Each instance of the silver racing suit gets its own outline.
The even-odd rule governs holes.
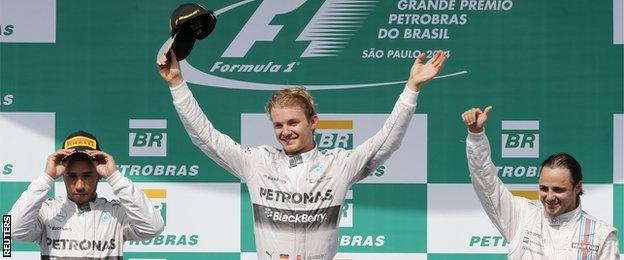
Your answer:
[[[37,242],[41,249],[41,259],[71,260],[84,259],[105,259],[109,260],[122,259],[124,240],[148,240],[162,232],[164,225],[162,217],[142,191],[134,186],[131,181],[118,171],[107,179],[114,193],[120,200],[109,201],[104,198],[97,198],[92,202],[79,206],[65,197],[46,200],[47,194],[54,184],[54,180],[44,173],[30,184],[13,206],[10,212],[12,219],[12,237],[18,241]]]
[[[293,156],[288,156],[281,150],[267,146],[244,148],[229,137],[216,130],[200,108],[186,84],[182,84],[172,89],[173,102],[183,124],[192,140],[204,153],[221,166],[247,184],[253,208],[256,247],[259,259],[290,259],[294,260],[321,259],[332,259],[337,251],[338,223],[342,205],[347,191],[352,184],[366,177],[389,157],[399,146],[408,126],[415,109],[418,93],[405,88],[389,117],[380,131],[371,138],[352,150],[337,148],[326,150],[314,149],[308,152]]]
[[[466,149],[471,178],[475,191],[488,216],[502,235],[509,243],[508,259],[537,259],[560,260],[576,259],[580,260],[603,259],[619,259],[617,232],[614,228],[603,221],[599,220],[583,211],[580,205],[574,210],[555,217],[550,216],[541,205],[536,205],[526,198],[514,196],[504,185],[497,175],[498,171],[492,162],[489,141],[484,133],[469,133],[466,142]]]

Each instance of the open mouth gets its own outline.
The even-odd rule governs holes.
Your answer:
[[[547,204],[547,208],[552,210],[556,209],[559,205],[560,204]]]

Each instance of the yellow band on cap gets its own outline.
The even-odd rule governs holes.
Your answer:
[[[94,139],[82,136],[77,136],[69,139],[65,141],[64,148],[66,149],[70,149],[76,147],[82,146],[84,147],[88,147],[96,151],[97,143]]]
[[[191,13],[190,14],[178,17],[175,22],[176,24],[177,26],[179,22],[188,18],[198,13],[199,11],[200,10],[196,10]]]

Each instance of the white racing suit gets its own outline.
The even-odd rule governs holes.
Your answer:
[[[109,201],[104,198],[98,198],[87,204],[79,206],[65,197],[46,200],[47,194],[54,184],[54,180],[44,173],[31,183],[15,203],[10,212],[12,219],[12,237],[19,241],[38,243],[41,249],[41,259],[75,260],[80,259],[104,259],[108,260],[123,259],[123,243],[127,240],[147,240],[162,232],[164,225],[161,215],[155,210],[153,205],[141,190],[135,187],[131,181],[118,171],[107,179],[114,193],[120,200]]]
[[[187,85],[184,83],[172,89],[173,101],[182,121],[194,144],[218,164],[247,184],[253,208],[256,247],[259,259],[289,259],[293,260],[324,259],[332,259],[337,251],[338,222],[346,192],[352,184],[366,177],[387,159],[399,146],[414,112],[418,93],[405,88],[383,128],[374,136],[352,150],[338,148],[320,151],[316,149],[296,156],[288,156],[281,150],[266,146],[244,148],[227,136],[216,130],[198,105]]]
[[[492,162],[489,142],[484,133],[469,133],[467,138],[466,149],[471,178],[475,191],[482,205],[488,216],[502,235],[509,243],[508,259],[534,259],[563,260],[576,259],[580,260],[603,259],[619,259],[617,232],[613,227],[583,211],[579,205],[576,209],[556,217],[550,216],[541,205],[536,205],[525,198],[512,195],[497,175],[498,171]]]

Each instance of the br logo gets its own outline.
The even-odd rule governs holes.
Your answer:
[[[501,121],[502,134],[501,149],[503,158],[539,158],[539,121]]]
[[[319,149],[329,149],[334,148],[353,149],[353,120],[320,120],[317,126],[317,132],[315,135],[315,140]]]
[[[129,119],[129,156],[139,156],[162,157],[167,156],[167,135],[166,131],[167,127],[167,121],[163,119]]]

